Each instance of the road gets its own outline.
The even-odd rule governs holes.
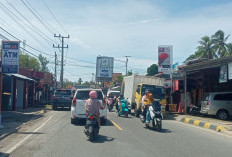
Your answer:
[[[163,132],[158,132],[145,128],[138,118],[131,116],[128,118],[118,117],[114,112],[108,113],[108,120],[106,125],[101,127],[100,133],[95,142],[93,143],[88,141],[83,131],[85,127],[82,125],[72,125],[70,122],[70,111],[51,111],[47,117],[31,128],[31,130],[26,130],[20,134],[20,140],[14,142],[1,150],[5,156],[16,157],[72,157],[76,156],[83,157],[94,157],[98,156],[105,157],[143,157],[147,156],[172,157],[190,157],[194,156],[215,157],[221,156],[226,157],[231,157],[232,151],[231,147],[232,145],[232,138],[230,137],[192,126],[171,120],[163,120]]]

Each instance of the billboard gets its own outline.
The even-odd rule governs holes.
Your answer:
[[[114,58],[112,57],[99,56],[98,58],[97,56],[96,71],[96,80],[99,81],[112,81],[113,73]]]
[[[158,47],[158,68],[159,72],[163,72],[161,73],[170,75],[171,69],[173,67],[171,67],[173,63],[173,49],[172,45],[163,45],[162,47],[162,45]]]
[[[5,73],[18,73],[19,65],[19,54],[20,42],[18,41],[2,41],[2,72]]]

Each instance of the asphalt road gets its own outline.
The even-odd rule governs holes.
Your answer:
[[[224,135],[181,123],[171,120],[163,120],[163,132],[158,132],[144,128],[144,124],[141,123],[139,119],[132,116],[128,118],[121,117],[117,117],[114,112],[108,113],[108,120],[106,125],[101,127],[100,133],[94,143],[88,141],[83,131],[84,129],[84,125],[72,125],[70,122],[70,111],[51,111],[51,113],[44,121],[39,123],[34,129],[34,131],[26,131],[22,134],[21,141],[18,141],[11,146],[5,155],[12,157],[77,157],[110,157],[144,157],[148,156],[171,157],[192,157],[196,156],[205,157],[216,157],[220,156],[225,157],[231,157],[232,151],[232,138]],[[118,125],[117,128],[114,124]]]

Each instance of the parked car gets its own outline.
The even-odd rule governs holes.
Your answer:
[[[86,100],[89,99],[89,92],[93,90],[97,91],[98,95],[98,100],[104,105],[106,105],[106,98],[105,100],[104,95],[101,89],[77,89],[73,99],[72,101],[71,110],[71,124],[75,124],[76,123],[80,120],[86,120],[87,117],[85,111],[84,107],[85,103]],[[106,123],[107,115],[107,108],[103,109],[105,110],[100,110],[100,114],[101,122],[102,124]]]
[[[54,93],[52,100],[54,101],[52,101],[53,103],[53,108],[55,111],[58,107],[62,107],[62,108],[66,107],[71,108],[72,94],[71,90],[69,89],[57,89]]]
[[[202,102],[201,103],[201,109],[200,113],[210,115],[215,115],[220,119],[225,120],[229,118],[232,114],[232,92],[222,92],[218,93],[209,93],[205,94]]]

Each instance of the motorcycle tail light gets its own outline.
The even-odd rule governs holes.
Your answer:
[[[90,116],[89,119],[92,120],[94,119],[94,116]]]

